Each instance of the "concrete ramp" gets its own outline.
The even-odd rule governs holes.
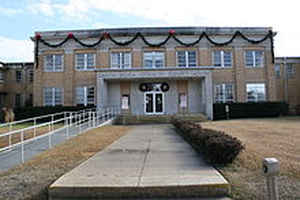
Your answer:
[[[60,178],[49,187],[49,199],[54,200],[89,199],[143,199],[147,198],[156,199],[182,199],[189,198],[199,199],[214,198],[218,197],[225,200],[230,191],[230,186],[220,173],[211,166],[205,163],[201,158],[174,130],[172,125],[145,125],[134,127],[131,133],[124,136],[104,150],[100,152],[82,164]]]

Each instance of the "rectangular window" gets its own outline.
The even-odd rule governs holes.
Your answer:
[[[76,53],[75,59],[76,65],[75,63],[76,69],[77,70],[91,70],[95,69],[96,61],[96,54],[94,53],[78,53],[77,55]]]
[[[266,99],[265,88],[265,84],[263,83],[252,83],[250,84],[246,84],[247,96],[247,101],[250,102],[254,102],[265,101]]]
[[[46,106],[50,106],[63,105],[63,89],[61,88],[44,88],[44,105]]]
[[[0,71],[0,82],[4,82],[4,72],[2,71]]]
[[[295,72],[296,74],[295,68],[292,63],[287,63],[287,72],[286,70],[287,74],[287,77],[290,78],[294,78],[295,76]]]
[[[196,67],[197,64],[196,59],[196,51],[177,51],[177,66],[180,67]]]
[[[216,85],[215,86],[215,102],[218,103],[227,103],[232,102],[234,101],[233,94],[233,84],[218,84]]]
[[[113,52],[115,53],[111,53],[111,68],[122,69],[131,68],[131,53],[129,52]]]
[[[164,53],[162,52],[145,52],[144,55],[144,67],[147,68],[160,68],[164,66]]]
[[[83,106],[94,105],[95,103],[95,87],[93,86],[85,86],[81,87],[76,87],[76,101],[77,105],[85,105]]]
[[[63,55],[61,54],[49,54],[44,57],[44,71],[47,72],[62,72],[63,70]]]
[[[280,73],[281,75],[280,70],[280,64],[275,64],[274,69],[276,78],[280,78]]]
[[[262,67],[263,65],[263,60],[264,62],[263,55],[263,51],[253,50],[248,50],[245,52],[245,56],[246,66],[249,67]]]
[[[213,56],[214,66],[219,67],[231,67],[232,65],[232,55],[231,51],[228,51],[218,50],[213,52]]]
[[[29,69],[28,72],[28,78],[30,82],[33,82],[34,74],[34,73],[33,69]]]
[[[22,80],[22,71],[17,70],[16,73],[16,82],[21,82]]]
[[[15,97],[15,107],[21,107],[22,103],[22,101],[21,94],[16,94]]]

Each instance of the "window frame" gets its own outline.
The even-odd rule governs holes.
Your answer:
[[[64,88],[50,87],[44,87],[43,90],[43,105],[46,106],[57,106],[62,105],[63,107],[64,103]],[[46,97],[45,93],[47,89],[51,89],[51,104],[46,104]],[[61,97],[61,104],[56,104],[55,99],[56,101],[56,90],[58,89],[62,90],[60,91]]]
[[[86,106],[90,105],[95,105],[96,99],[95,100],[96,95],[96,91],[95,88],[97,87],[93,86],[77,86],[75,89],[76,101],[76,105],[82,105]],[[89,96],[88,90],[91,89],[92,87],[94,92],[93,95],[93,103],[91,104],[89,101],[88,94]],[[83,103],[79,102],[78,99],[78,89],[83,89]]]
[[[213,66],[216,68],[232,68],[233,66],[233,55],[231,50],[213,50],[212,55]],[[230,54],[230,60],[231,58],[230,66],[225,66],[225,52],[229,52]],[[221,64],[220,66],[216,66],[215,57],[215,53],[218,53],[216,52],[220,52]]]
[[[197,50],[177,50],[176,53],[176,67],[181,68],[190,68],[197,67],[198,63],[197,58],[198,60]],[[184,54],[185,60],[185,66],[179,66],[179,62],[178,53],[181,52],[185,52],[185,56]],[[195,66],[190,66],[189,59],[189,52],[195,52]]]
[[[277,63],[274,65],[274,70],[275,76],[278,80],[281,76],[281,64]]]
[[[44,72],[64,72],[64,54],[60,53],[61,54],[50,54],[44,55]],[[61,69],[57,69],[56,66],[56,56],[61,56]],[[52,64],[51,69],[47,69],[47,56],[51,56],[52,58]]]
[[[15,71],[16,79],[17,84],[18,83],[22,82],[23,78],[23,75],[22,70],[17,70]],[[19,78],[18,76],[19,74]]]
[[[263,102],[267,101],[267,94],[266,87],[266,83],[262,82],[259,82],[255,83],[246,83],[246,101],[248,102]],[[248,85],[263,85],[264,87],[263,86],[264,92],[264,98],[263,100],[259,100],[257,95],[255,96],[255,100],[253,101],[251,100],[249,101],[248,89]]]
[[[16,93],[15,96],[15,102],[14,103],[15,107],[22,107],[22,94],[20,93]],[[18,103],[17,105],[17,101],[19,101]]]
[[[244,64],[246,67],[247,68],[260,68],[264,67],[265,57],[264,59],[265,55],[265,54],[263,50],[253,50],[249,49],[251,50],[245,50],[244,55]],[[252,65],[248,65],[247,62],[247,53],[248,51],[252,52]],[[257,58],[256,53],[256,52],[260,52],[262,53],[261,56],[262,56],[261,59],[261,64],[257,66],[256,65],[256,59],[257,61],[256,56]]]
[[[160,68],[164,68],[165,66],[165,52],[161,51],[146,51],[144,52],[143,53],[143,68],[150,69]],[[146,67],[145,56],[146,58],[145,54],[151,54],[152,62],[152,66],[150,67]],[[156,54],[162,54],[162,66],[160,67],[156,66],[155,64],[158,59],[157,60],[157,56],[154,55],[158,55]]]
[[[230,103],[235,102],[234,89],[234,84],[232,83],[219,83],[214,85],[214,102],[217,103]],[[231,94],[232,98],[231,100],[227,99],[227,95],[229,94],[226,93],[227,89],[226,91],[226,86],[231,86]],[[217,96],[217,87],[221,87],[221,88],[223,95],[220,97],[222,98],[218,97]]]
[[[294,63],[287,63],[286,66],[286,74],[287,78],[291,79],[295,78],[296,73],[296,69],[294,65],[292,64]],[[289,71],[289,66],[291,68]]]
[[[91,71],[95,70],[96,66],[96,53],[92,52],[88,52],[86,53],[75,53],[75,70],[78,71]],[[78,66],[78,63],[77,56],[81,54],[82,55],[84,55],[84,61],[83,66]],[[93,63],[92,67],[89,67],[88,64],[88,54],[94,55],[93,56]],[[78,68],[81,67],[83,68]]]
[[[119,51],[115,51],[110,53],[110,68],[113,69],[131,69],[132,67],[132,53],[129,51],[123,51],[117,52]],[[113,67],[114,63],[113,65],[113,55],[115,54],[119,54],[120,60],[118,63],[119,66],[117,67]],[[128,67],[124,67],[125,65],[124,60],[125,62],[125,54],[128,54],[129,56],[129,62]]]

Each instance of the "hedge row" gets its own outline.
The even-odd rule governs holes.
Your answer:
[[[236,138],[226,134],[224,132],[208,129],[203,129],[200,124],[197,124],[193,122],[180,120],[176,119],[172,119],[172,123],[179,131],[179,132],[194,148],[202,153],[207,161],[213,164],[220,164],[225,165],[233,162],[233,161],[237,156],[244,148],[243,144]]]
[[[220,119],[226,119],[227,117],[232,118],[244,118],[265,117],[277,117],[281,115],[287,115],[289,110],[289,106],[287,103],[281,102],[249,102],[245,103],[231,103],[227,104],[223,103],[217,103],[213,105],[213,110],[214,118],[215,120]],[[229,109],[229,113],[227,115],[226,110],[226,105],[228,105]]]
[[[91,108],[92,107],[76,106],[46,106],[42,107],[29,107],[15,108],[14,110],[15,116],[15,120],[20,120],[34,117],[44,115],[51,114],[68,111],[77,111],[89,108]]]

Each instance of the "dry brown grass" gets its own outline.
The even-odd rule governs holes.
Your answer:
[[[0,190],[0,199],[36,199],[47,200],[47,192],[46,187],[62,175],[78,165],[96,153],[100,151],[116,140],[127,133],[130,127],[122,126],[105,126],[100,128],[89,131],[88,132],[71,139],[60,145],[43,153],[22,165],[1,174],[0,175],[0,181],[1,185]]]
[[[220,169],[233,185],[233,194],[236,199],[265,199],[265,185],[261,170],[262,166],[262,159],[266,157],[276,157],[280,162],[281,173],[279,178],[281,199],[300,199],[300,121],[300,117],[284,117],[280,118],[254,119],[219,121],[201,123],[203,127],[223,131],[238,138],[244,143],[246,147],[245,151],[240,154],[235,162],[231,165]]]

